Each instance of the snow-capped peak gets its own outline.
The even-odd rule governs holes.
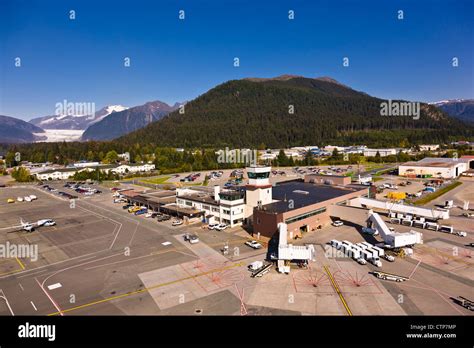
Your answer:
[[[450,99],[448,100],[443,100],[429,103],[430,105],[434,105],[437,106],[446,104],[451,103],[458,102],[462,102],[466,99]]]
[[[115,112],[119,112],[127,109],[129,108],[121,105],[109,105],[104,107],[95,113],[94,115],[90,115],[88,119],[92,120],[91,124],[95,123],[101,120],[111,114]]]

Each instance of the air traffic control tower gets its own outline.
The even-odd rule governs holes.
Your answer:
[[[253,207],[261,206],[272,203],[272,186],[269,179],[271,170],[271,167],[267,166],[253,166],[246,168],[248,179],[248,183],[246,186],[246,199],[245,218],[247,219],[247,223],[252,224]]]

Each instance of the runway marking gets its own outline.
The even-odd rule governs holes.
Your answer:
[[[90,210],[81,206],[77,205],[80,209],[87,211],[92,214],[98,216],[99,216],[107,220],[109,220],[118,225],[118,229],[116,233],[115,232],[116,227],[117,229],[117,225],[114,229],[113,234],[115,233],[115,237],[112,242],[110,246],[109,247],[109,251],[113,247],[119,234],[121,231],[123,224],[120,222],[111,218],[96,212]],[[137,228],[139,223],[138,221]],[[83,202],[86,203],[88,202]]]
[[[34,301],[30,301],[30,302],[33,307],[36,312],[37,310],[37,309],[34,303],[32,302]]]
[[[149,292],[151,290],[181,282],[217,272],[237,267],[240,267],[244,265],[244,263],[235,263],[235,264],[220,268],[204,272],[179,279],[159,284],[146,288],[138,290],[115,296],[110,297],[100,300],[81,305],[67,309],[62,310],[58,310],[58,312],[48,314],[48,316],[62,315],[65,313],[76,310],[92,306],[98,304],[108,302],[116,299],[123,298],[137,294]]]
[[[49,285],[48,288],[50,290],[52,290],[62,287],[61,283],[54,283],[56,284]]]
[[[0,289],[1,294],[0,297],[4,299],[9,310],[12,316],[15,316],[14,312],[13,312],[8,300],[6,297],[5,292],[4,294],[3,289]]]
[[[328,276],[329,277],[334,288],[338,294],[340,298],[342,303],[344,306],[349,316],[351,316],[353,315],[344,298],[335,280],[329,270],[328,266],[324,264],[324,268]]]
[[[61,311],[61,310],[54,300],[52,298],[44,288],[40,282],[35,278],[36,281],[38,285],[43,291],[48,298],[56,309],[60,312],[58,312],[61,316],[65,316],[64,315]]]

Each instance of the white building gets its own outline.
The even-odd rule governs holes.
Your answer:
[[[178,188],[176,191],[176,204],[182,208],[193,208],[204,212],[206,216],[212,216],[214,220],[232,226],[241,225],[247,218],[251,222],[254,207],[261,205],[272,203],[272,186],[269,180],[271,167],[263,166],[254,166],[246,169],[249,180],[245,191],[241,190],[223,190],[217,185],[211,190],[201,187]]]
[[[37,179],[40,180],[66,180],[73,176],[74,176],[75,173],[79,171],[77,168],[59,168],[57,169],[52,169],[44,171],[37,173],[35,173]]]
[[[119,165],[115,164],[103,165],[99,164],[94,167],[90,166],[78,167],[70,167],[47,170],[35,173],[37,180],[57,180],[66,180],[72,177],[76,173],[82,171],[94,171],[98,169],[102,172],[106,173],[111,172],[118,174],[123,174],[145,172],[149,172],[155,169],[155,164],[125,164]]]
[[[155,165],[153,164],[148,164],[144,163],[146,164],[126,164],[116,165],[112,168],[110,170],[115,173],[120,174],[136,173],[143,172],[149,172],[155,169]]]
[[[184,208],[193,208],[204,212],[206,216],[213,216],[215,221],[228,224],[232,227],[237,225],[241,225],[244,219],[245,205],[245,193],[241,191],[229,190],[221,190],[219,185],[215,185],[212,192],[201,191],[197,188],[178,188],[176,191],[176,202],[179,207]]]
[[[419,145],[420,151],[436,151],[440,149],[440,145],[438,144],[432,144],[430,145]]]
[[[379,153],[381,157],[385,157],[391,155],[397,155],[398,151],[396,148],[388,148],[382,149],[384,148],[378,149],[372,149],[366,148],[368,149],[364,149],[363,153],[364,157],[372,157],[376,156],[377,153]]]
[[[474,161],[474,159],[464,158],[459,159],[445,158],[434,158],[428,157],[416,162],[407,162],[399,166],[399,176],[415,177],[417,176],[426,177],[430,177],[450,179],[458,176],[469,169],[471,161]]]
[[[96,167],[100,165],[100,163],[98,162],[92,162],[82,161],[73,164],[73,167],[78,168]]]

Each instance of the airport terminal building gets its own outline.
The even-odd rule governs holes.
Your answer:
[[[178,188],[174,191],[165,191],[145,194],[132,191],[123,192],[129,203],[144,206],[154,211],[162,211],[171,215],[184,216],[209,223],[225,223],[231,227],[243,225],[249,228],[253,234],[261,237],[272,238],[278,230],[278,223],[283,222],[288,225],[288,238],[302,237],[307,232],[318,229],[330,223],[333,215],[333,206],[367,194],[368,190],[367,186],[351,184],[350,177],[333,175],[329,176],[309,174],[305,178],[271,184],[270,179],[271,167],[265,166],[247,167],[248,183],[244,186],[239,186],[232,189],[223,189],[219,186],[209,187],[194,186]]]

